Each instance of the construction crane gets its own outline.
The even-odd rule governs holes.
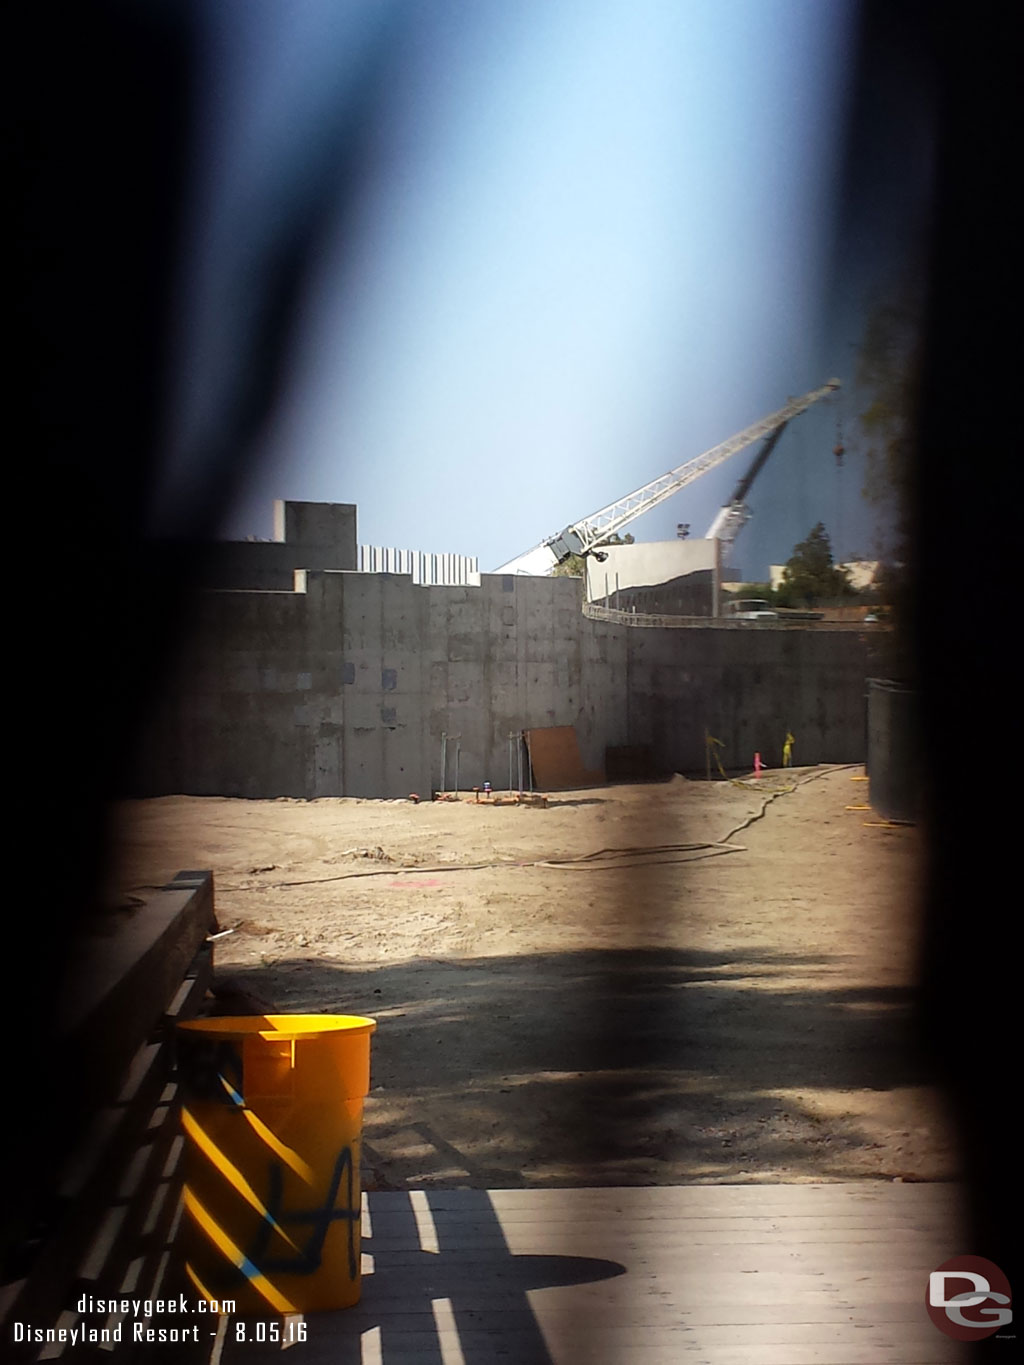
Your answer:
[[[704,539],[721,541],[724,548],[732,545],[739,533],[750,518],[751,512],[744,501],[755,479],[766,463],[788,423],[783,423],[770,434],[747,471],[737,484],[729,501],[717,513]]]
[[[705,537],[731,544],[749,516],[744,499],[754,479],[764,465],[787,423],[821,399],[835,392],[840,386],[839,379],[832,379],[816,390],[790,401],[776,412],[755,423],[743,431],[602,509],[568,526],[529,551],[501,566],[494,572],[545,575],[571,556],[596,553],[626,526],[707,472],[763,437],[767,437],[764,447],[734,491],[732,498],[717,514]]]

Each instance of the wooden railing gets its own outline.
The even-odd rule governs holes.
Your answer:
[[[140,1358],[135,1321],[75,1309],[84,1299],[159,1299],[171,1268],[171,1247],[180,1210],[179,1160],[181,1147],[172,1064],[174,1022],[195,1014],[204,1000],[212,971],[212,950],[207,938],[215,927],[212,873],[183,871],[163,889],[153,892],[114,934],[87,939],[76,954],[73,995],[65,1004],[57,1041],[63,1067],[69,1067],[97,1104],[90,1126],[55,1181],[55,1197],[41,1241],[27,1257],[23,1277],[0,1288],[0,1332],[5,1358],[24,1362],[59,1359],[117,1361]],[[83,1328],[105,1332],[94,1357],[81,1333]]]

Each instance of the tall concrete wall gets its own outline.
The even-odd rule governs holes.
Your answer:
[[[203,548],[203,579],[210,588],[259,591],[292,591],[295,569],[321,569],[353,570],[357,568],[357,510],[356,505],[279,501],[274,504],[274,541],[219,542]]]
[[[276,500],[274,506],[275,540],[303,549],[317,552],[317,557],[325,559],[323,564],[308,563],[301,566],[310,568],[329,567],[340,569],[355,569],[357,565],[357,505]]]
[[[780,766],[786,733],[795,735],[794,763],[857,762],[864,758],[864,701],[867,655],[865,642],[857,633],[761,628],[741,632],[709,625],[696,630],[630,628],[626,675],[622,691],[630,745],[650,745],[658,761],[674,771],[699,771],[705,764],[706,731],[723,742],[719,757],[727,768],[751,768],[757,751],[768,766]]]
[[[647,629],[590,620],[580,613],[580,580],[484,574],[480,587],[418,587],[406,576],[310,570],[304,592],[208,592],[199,601],[194,642],[183,654],[181,672],[153,725],[136,786],[145,795],[176,792],[262,797],[427,795],[441,785],[441,735],[451,736],[446,786],[453,784],[455,736],[460,737],[460,786],[507,783],[509,732],[552,725],[575,725],[585,766],[601,767],[606,745],[652,745],[658,763],[669,769],[701,771],[707,730],[723,741],[727,766],[750,766],[755,749],[777,764],[787,729],[795,735],[797,762],[857,761],[863,758],[866,645],[858,633],[789,630]]]

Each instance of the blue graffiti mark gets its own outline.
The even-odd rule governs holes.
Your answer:
[[[248,1250],[249,1261],[260,1268],[258,1273],[281,1271],[301,1275],[313,1274],[321,1267],[324,1244],[332,1222],[347,1222],[347,1253],[349,1278],[355,1280],[358,1271],[355,1230],[362,1215],[351,1148],[346,1145],[335,1161],[323,1204],[311,1209],[283,1209],[283,1171],[279,1163],[273,1161],[269,1167],[265,1217]],[[310,1224],[309,1237],[295,1257],[268,1257],[266,1253],[275,1228]],[[343,1178],[346,1182],[344,1203],[336,1208]]]
[[[231,1083],[223,1074],[218,1077],[223,1087],[224,1091],[227,1098],[225,1102],[232,1104],[239,1108],[245,1108],[246,1104],[245,1099],[238,1089],[234,1087]]]

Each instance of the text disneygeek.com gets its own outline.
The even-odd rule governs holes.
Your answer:
[[[125,1341],[153,1344],[197,1343],[207,1337],[217,1337],[218,1325],[209,1319],[235,1313],[235,1301],[226,1299],[218,1301],[191,1300],[183,1293],[175,1298],[164,1299],[120,1298],[102,1299],[83,1294],[73,1307],[81,1320],[74,1325],[42,1327],[28,1322],[12,1322],[11,1327],[13,1343],[61,1344],[73,1346],[114,1344]],[[245,1340],[274,1340],[273,1331],[281,1332],[277,1323],[251,1324]],[[171,1315],[203,1317],[205,1322],[154,1325],[154,1321]],[[103,1319],[100,1323],[89,1323],[88,1317]]]

